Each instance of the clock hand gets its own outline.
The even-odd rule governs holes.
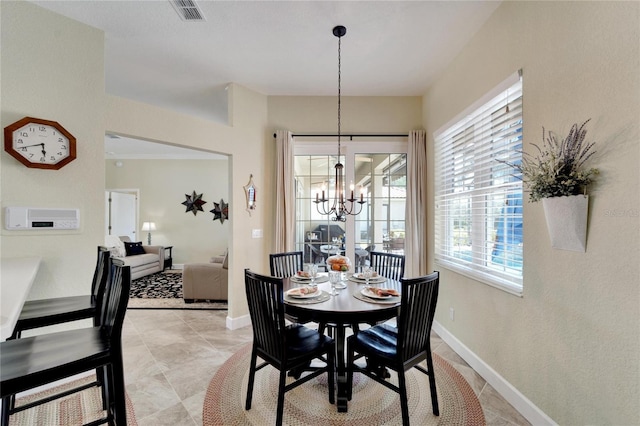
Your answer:
[[[42,146],[44,149],[44,143],[39,143],[37,144],[29,145],[21,147],[22,148],[27,148],[37,146]]]

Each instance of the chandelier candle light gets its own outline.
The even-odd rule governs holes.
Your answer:
[[[317,193],[315,203],[320,214],[327,215],[335,215],[331,220],[336,221],[345,222],[348,215],[358,215],[361,211],[364,204],[364,194],[361,190],[359,201],[354,198],[354,187],[353,182],[350,187],[350,198],[346,198],[346,192],[344,180],[344,166],[340,163],[341,147],[341,37],[346,34],[346,28],[343,26],[337,26],[333,28],[333,35],[338,37],[338,157],[338,161],[335,167],[335,183],[334,198],[331,207],[328,209],[331,200],[325,197],[325,189],[323,184],[322,191],[322,197]],[[349,207],[344,203],[349,202]],[[360,205],[358,209],[356,203]]]

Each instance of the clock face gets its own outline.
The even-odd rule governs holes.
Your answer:
[[[5,128],[5,150],[28,167],[48,169],[57,169],[75,159],[75,138],[61,126],[55,122],[27,117]]]

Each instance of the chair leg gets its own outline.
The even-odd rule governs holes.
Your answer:
[[[124,369],[121,355],[117,355],[115,360],[111,366],[112,373],[111,377],[113,384],[110,389],[114,390],[109,393],[109,402],[113,404],[114,408],[114,421],[118,426],[127,425],[126,410],[126,404],[124,374]]]
[[[96,368],[95,374],[96,372],[96,380],[99,384],[101,391],[102,400],[103,406],[103,410],[108,410],[110,398],[109,397],[109,391],[108,386],[109,382],[107,374],[107,369],[103,366]]]
[[[251,408],[253,387],[256,369],[257,355],[255,348],[252,351],[249,376],[248,382],[247,395],[246,399],[245,410],[249,410]]]
[[[351,401],[352,397],[353,373],[354,364],[355,360],[354,351],[351,346],[351,342],[347,341],[347,363],[346,367],[347,369],[347,384],[346,382],[347,390],[347,400]]]
[[[1,426],[8,426],[9,424],[9,412],[10,408],[11,400],[14,395],[10,395],[12,396],[2,397],[1,418],[0,420]]]
[[[431,397],[433,413],[434,415],[439,416],[439,408],[437,394],[436,390],[435,373],[434,371],[432,357],[430,352],[428,352],[426,362],[427,360],[428,376],[429,380]]]
[[[286,376],[286,371],[284,368],[280,370],[279,375],[278,394],[277,407],[276,426],[281,426],[283,422],[284,397],[285,391],[284,391]]]
[[[409,423],[409,418],[408,403],[406,389],[405,371],[403,369],[399,369],[398,374],[398,382],[400,402],[401,404],[402,422],[403,426],[409,426],[410,422]]]
[[[327,370],[328,377],[329,397],[329,401],[331,404],[335,404],[335,376],[336,372],[335,365],[335,350],[333,347],[327,354],[327,361],[328,372]]]

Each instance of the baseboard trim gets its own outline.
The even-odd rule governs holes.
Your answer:
[[[525,418],[532,424],[543,426],[558,426],[555,422],[498,373],[492,367],[487,364],[438,322],[434,321],[432,328],[442,339],[446,343],[461,357]]]
[[[233,330],[245,327],[251,325],[250,315],[246,314],[248,315],[240,316],[242,317],[233,318],[229,316],[226,317],[226,327],[231,330]]]

